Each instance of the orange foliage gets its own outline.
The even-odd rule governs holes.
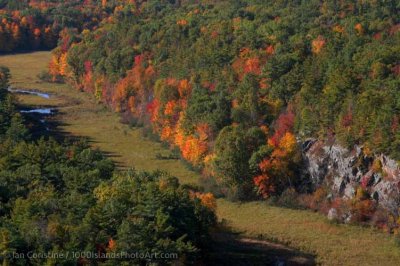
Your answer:
[[[214,211],[215,211],[217,207],[217,203],[215,198],[213,194],[211,193],[197,193],[197,197],[200,199],[202,204],[208,208]]]
[[[358,34],[362,35],[364,31],[363,26],[359,23],[358,23],[354,26],[356,27],[354,27]]]
[[[189,96],[191,91],[191,86],[188,80],[186,79],[184,79],[179,82],[178,91],[181,98],[183,98]]]
[[[343,33],[344,32],[344,28],[340,25],[336,25],[333,27],[333,31],[339,33]]]
[[[158,115],[160,107],[160,104],[158,100],[156,98],[147,105],[147,111],[150,115],[150,120],[153,124],[154,123],[158,120]]]
[[[133,114],[137,116],[143,115],[139,111],[138,105],[142,106],[147,102],[147,98],[148,88],[150,85],[152,77],[155,75],[154,67],[150,65],[145,69],[142,63],[146,57],[145,55],[139,55],[134,58],[134,65],[132,69],[128,71],[126,77],[118,81],[118,82],[115,86],[115,91],[112,96],[112,102],[114,107],[117,112],[120,112],[128,110]],[[134,100],[128,97],[134,96]]]
[[[275,49],[273,45],[269,45],[268,47],[267,45],[266,51],[267,55],[273,55],[275,53]]]
[[[211,130],[208,124],[204,123],[203,123],[196,125],[196,132],[198,136],[201,141],[207,141],[209,137],[211,134]]]
[[[84,63],[85,69],[85,73],[83,78],[83,82],[82,82],[84,90],[88,92],[93,93],[94,91],[93,76],[92,63],[91,61],[87,61]]]
[[[162,127],[161,136],[160,135],[161,139],[161,140],[166,141],[171,141],[173,137],[174,131],[171,126],[168,125],[164,125],[163,129]]]
[[[258,188],[258,192],[264,197],[268,197],[272,194],[276,192],[277,184],[281,183],[281,180],[287,181],[294,177],[294,174],[289,167],[290,163],[297,154],[297,140],[292,132],[294,121],[294,114],[291,106],[288,106],[288,110],[280,115],[276,122],[274,135],[267,140],[269,146],[274,148],[270,156],[263,159],[259,164],[260,175],[254,177],[253,181]],[[263,129],[268,133],[268,128]]]
[[[263,173],[261,175],[254,177],[254,182],[255,184],[258,188],[259,193],[261,193],[263,197],[267,198],[270,195],[275,192],[275,188],[272,181],[270,176],[266,173],[270,168],[270,161],[266,159],[264,159],[259,165],[260,169]]]
[[[55,81],[57,76],[59,75],[60,71],[59,61],[56,55],[54,54],[53,54],[49,63],[49,73],[52,77],[52,80]]]
[[[274,54],[274,46],[271,45],[265,48],[265,52],[261,51],[253,51],[246,47],[242,48],[239,53],[238,57],[233,61],[232,66],[233,70],[235,71],[238,76],[240,81],[246,74],[260,75],[262,72],[261,66],[266,62],[268,56]]]
[[[319,35],[316,39],[312,41],[312,52],[315,54],[319,54],[324,46],[325,46],[326,42],[325,38],[323,36]]]
[[[251,73],[256,75],[260,75],[261,74],[260,61],[258,58],[249,58],[245,63],[244,71],[247,75],[247,73]]]
[[[249,55],[250,51],[250,49],[246,47],[242,48],[240,51],[240,55],[238,55],[242,58],[244,58]]]
[[[268,79],[264,78],[260,80],[259,85],[261,89],[268,89],[269,87]]]
[[[144,76],[151,77],[155,75],[155,71],[153,66],[151,65],[149,65],[146,69],[144,74],[146,75]]]
[[[128,100],[128,107],[130,111],[132,114],[136,114],[137,113],[136,111],[135,98],[134,96],[130,96]]]
[[[275,148],[270,157],[265,158],[259,165],[260,172],[262,173],[254,178],[254,182],[257,187],[260,194],[264,197],[268,197],[276,191],[276,184],[280,182],[279,179],[287,179],[294,176],[293,175],[288,167],[289,163],[293,156],[296,151],[297,146],[295,136],[291,133],[287,132],[280,141],[279,146]]]
[[[183,144],[180,148],[182,153],[183,158],[192,163],[195,165],[197,165],[201,163],[201,159],[205,156],[208,150],[208,145],[206,141],[203,141],[193,136],[187,136],[183,142]]]
[[[237,18],[233,18],[233,28],[234,30],[238,30],[240,28],[241,18],[239,17],[235,17]]]
[[[168,101],[165,107],[164,114],[167,115],[173,115],[174,113],[174,111],[176,106],[176,102],[172,100],[173,101]]]
[[[108,249],[112,251],[116,249],[116,242],[111,238],[110,237],[108,244]]]
[[[183,26],[188,24],[187,20],[183,19],[177,21],[177,25],[179,25]]]
[[[290,132],[286,132],[284,136],[281,139],[279,143],[279,149],[275,151],[284,151],[283,156],[280,157],[282,157],[288,155],[286,154],[291,154],[293,153],[296,146],[296,140],[295,136],[291,133]]]

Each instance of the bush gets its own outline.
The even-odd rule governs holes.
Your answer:
[[[49,71],[45,71],[45,70],[43,71],[36,76],[41,80],[45,82],[54,83],[64,83],[64,78],[60,75],[56,75],[58,76],[54,77],[47,72]]]
[[[327,213],[330,207],[329,206],[328,193],[326,188],[324,187],[319,187],[311,194],[309,194],[301,195],[299,199],[299,204],[304,207],[317,211],[320,211],[324,213]]]
[[[278,206],[294,209],[304,208],[302,207],[299,201],[299,195],[295,189],[293,188],[288,188],[277,198],[276,203]]]
[[[224,196],[224,194],[221,189],[216,180],[215,177],[210,176],[204,177],[206,176],[202,176],[199,182],[201,187],[202,186],[204,189],[204,191],[207,191],[212,193],[215,197],[220,198]]]

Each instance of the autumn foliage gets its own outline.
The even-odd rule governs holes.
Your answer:
[[[277,192],[281,192],[285,188],[294,186],[296,177],[295,166],[299,159],[299,152],[296,139],[293,133],[294,115],[291,105],[289,106],[287,111],[279,116],[276,122],[275,129],[275,133],[267,140],[268,144],[273,150],[271,154],[262,160],[259,164],[260,174],[254,178],[254,184],[258,187],[258,191],[263,197],[267,197]]]
[[[285,191],[299,192],[303,185],[308,192],[315,189],[304,182],[301,167],[300,143],[309,138],[326,139],[348,147],[363,145],[368,153],[387,153],[395,159],[399,158],[399,126],[397,82],[400,71],[398,56],[398,23],[394,16],[397,7],[374,2],[354,4],[347,1],[340,1],[332,5],[315,1],[293,3],[290,7],[281,6],[275,1],[243,1],[227,10],[223,3],[215,1],[209,6],[201,2],[190,4],[186,1],[163,1],[162,5],[148,5],[143,1],[110,1],[86,1],[90,11],[93,5],[104,14],[86,17],[85,24],[99,28],[79,27],[74,32],[61,30],[59,44],[50,63],[50,74],[55,79],[60,76],[80,89],[94,94],[96,99],[121,114],[124,122],[143,127],[144,131],[154,133],[163,142],[179,152],[182,158],[204,174],[208,180],[214,180],[221,192],[234,200],[278,196]],[[51,25],[33,25],[26,15],[20,22],[32,31],[32,41],[41,40],[54,29]],[[321,203],[322,194],[316,190],[314,208],[327,208],[330,204]],[[369,202],[363,201],[352,206],[362,212],[367,212]],[[367,188],[371,178],[365,176],[359,182],[360,187]],[[2,22],[12,31],[12,19]],[[18,29],[14,26],[14,36],[20,35]],[[326,20],[333,14],[337,15],[333,21]]]

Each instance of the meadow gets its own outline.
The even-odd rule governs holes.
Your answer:
[[[60,111],[52,118],[60,125],[56,128],[57,134],[68,136],[80,136],[88,138],[92,146],[99,149],[110,156],[122,170],[133,166],[137,169],[150,170],[160,169],[166,171],[179,178],[182,183],[197,184],[200,177],[198,173],[188,169],[182,161],[175,159],[157,159],[157,154],[170,154],[169,149],[162,144],[143,137],[140,128],[133,128],[121,123],[119,115],[97,103],[93,96],[76,90],[65,84],[53,84],[40,81],[36,76],[42,71],[46,69],[50,58],[50,52],[37,52],[33,53],[0,56],[0,65],[4,65],[10,68],[12,76],[12,87],[36,90],[52,94],[52,98],[48,99],[25,95],[19,96],[20,104],[26,106],[46,106],[56,108]],[[331,223],[322,215],[306,210],[295,210],[270,206],[263,202],[234,203],[219,198],[217,212],[219,219],[224,221],[233,230],[239,232],[243,243],[265,240],[263,244],[281,243],[302,252],[315,255],[317,264],[330,265],[400,265],[400,248],[393,237],[371,228],[348,225],[340,225]]]

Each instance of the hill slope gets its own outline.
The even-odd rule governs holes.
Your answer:
[[[244,236],[278,240],[302,251],[316,255],[317,262],[327,265],[375,265],[379,263],[386,265],[400,265],[400,254],[393,238],[383,233],[361,227],[331,224],[321,215],[308,211],[302,211],[271,207],[262,202],[235,204],[221,198],[217,208],[219,219],[224,219],[236,230],[240,231]],[[58,129],[61,133],[87,137],[92,141],[92,145],[106,152],[122,165],[128,166],[133,164],[140,169],[151,169],[158,168],[169,171],[186,183],[196,183],[199,177],[196,173],[187,170],[179,160],[156,160],[156,153],[169,153],[158,143],[143,139],[140,135],[138,129],[132,129],[119,123],[119,116],[96,104],[95,99],[84,93],[78,93],[69,86],[45,83],[38,80],[35,76],[46,68],[50,55],[49,51],[37,53],[5,56],[0,56],[0,65],[7,65],[13,74],[13,86],[39,90],[55,95],[50,100],[35,98],[28,96],[21,97],[21,103],[29,105],[46,105],[59,108],[60,112],[56,119],[61,123]]]

